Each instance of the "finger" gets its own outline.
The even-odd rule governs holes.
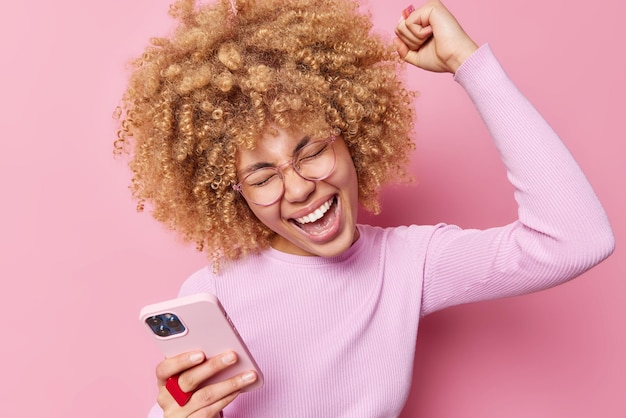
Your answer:
[[[213,357],[195,367],[188,369],[179,375],[178,384],[181,390],[185,392],[190,392],[196,389],[204,381],[237,362],[237,355],[233,352],[228,352]]]
[[[254,383],[257,379],[257,374],[253,371],[249,371],[223,381],[208,385],[195,391],[188,404],[191,409],[195,410],[203,408],[209,405],[218,405],[222,409],[226,405],[232,401],[231,397],[236,396],[246,387]]]
[[[226,380],[208,385],[195,390],[186,388],[181,381],[182,373],[179,377],[178,383],[181,390],[192,393],[190,399],[181,408],[167,388],[162,386],[157,397],[157,402],[163,410],[166,417],[212,417],[233,401],[243,388],[254,383],[258,377],[255,372],[249,371],[238,375]],[[199,369],[208,365],[212,362],[215,362],[214,367],[210,367],[213,373],[216,369],[222,370],[229,366],[223,366],[219,364],[225,356],[216,356],[203,364],[188,370],[184,374],[191,374]],[[196,386],[199,384],[194,382],[192,385]]]
[[[403,19],[407,19],[415,10],[414,6],[411,4],[402,11],[402,17]]]
[[[194,412],[190,415],[186,418],[218,418],[222,415],[218,414],[228,405],[234,401],[239,394],[239,392],[230,395],[222,399],[216,403],[212,405],[198,410]]]
[[[408,50],[407,54],[403,57],[402,58],[404,61],[408,63],[421,68],[419,56],[417,52],[412,50]]]
[[[190,352],[188,353],[184,353],[164,360],[156,367],[156,375],[159,386],[163,386],[168,378],[183,371],[202,363],[205,359],[204,353],[200,352]]]
[[[257,377],[256,373],[252,372],[247,372],[226,380],[203,387],[195,391],[187,404],[181,408],[174,402],[172,398],[162,391],[159,395],[158,401],[164,411],[167,410],[174,416],[184,412],[184,417],[212,417],[227,406],[240,394],[242,389],[256,381]]]
[[[409,49],[414,50],[418,49],[429,40],[432,35],[432,26],[422,26],[415,22],[411,22],[404,20],[397,25],[395,32],[396,36],[406,44]]]
[[[409,49],[407,45],[399,38],[393,38],[393,43],[400,58],[404,59],[409,51]]]
[[[429,39],[433,32],[432,26],[422,26],[416,23],[406,27],[410,33],[413,37],[415,39],[421,44],[425,43]]]

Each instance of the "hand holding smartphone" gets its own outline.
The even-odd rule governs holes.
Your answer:
[[[218,299],[213,294],[201,293],[145,306],[140,313],[139,319],[146,327],[149,333],[153,335],[159,348],[166,357],[171,357],[189,351],[203,351],[207,359],[227,351],[233,351],[237,354],[238,362],[205,381],[201,387],[227,379],[250,370],[255,371],[257,375],[257,380],[241,390],[248,391],[261,387],[263,383],[263,376],[259,368]],[[181,401],[177,398],[178,403],[182,405]]]

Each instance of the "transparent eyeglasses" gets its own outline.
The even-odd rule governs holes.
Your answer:
[[[291,166],[298,175],[307,180],[316,181],[325,179],[332,174],[336,163],[336,157],[334,146],[336,135],[327,139],[310,142],[304,146],[294,155],[293,159],[277,166],[270,166],[257,169],[246,175],[240,183],[231,187],[241,193],[247,201],[260,206],[269,206],[275,203],[283,196],[285,189],[283,172],[286,167]]]

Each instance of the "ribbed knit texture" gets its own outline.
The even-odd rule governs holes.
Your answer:
[[[575,277],[607,257],[613,250],[613,236],[604,211],[579,167],[555,133],[510,81],[487,46],[483,46],[462,65],[454,79],[464,87],[488,126],[507,169],[519,207],[519,220],[509,225],[485,230],[465,230],[447,225],[382,228],[359,225],[360,238],[346,253],[334,258],[304,257],[282,253],[272,249],[240,261],[223,265],[220,275],[213,275],[210,268],[201,269],[184,283],[180,295],[211,291],[219,297],[264,373],[266,383],[261,389],[240,395],[224,412],[226,417],[283,418],[318,417],[398,417],[411,387],[414,352],[419,320],[424,315],[452,305],[526,293],[552,287]],[[156,405],[149,417],[163,416]]]

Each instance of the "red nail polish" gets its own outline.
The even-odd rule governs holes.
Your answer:
[[[410,5],[402,11],[402,15],[404,19],[407,19],[410,15],[412,13],[416,10],[415,9],[413,5]]]

